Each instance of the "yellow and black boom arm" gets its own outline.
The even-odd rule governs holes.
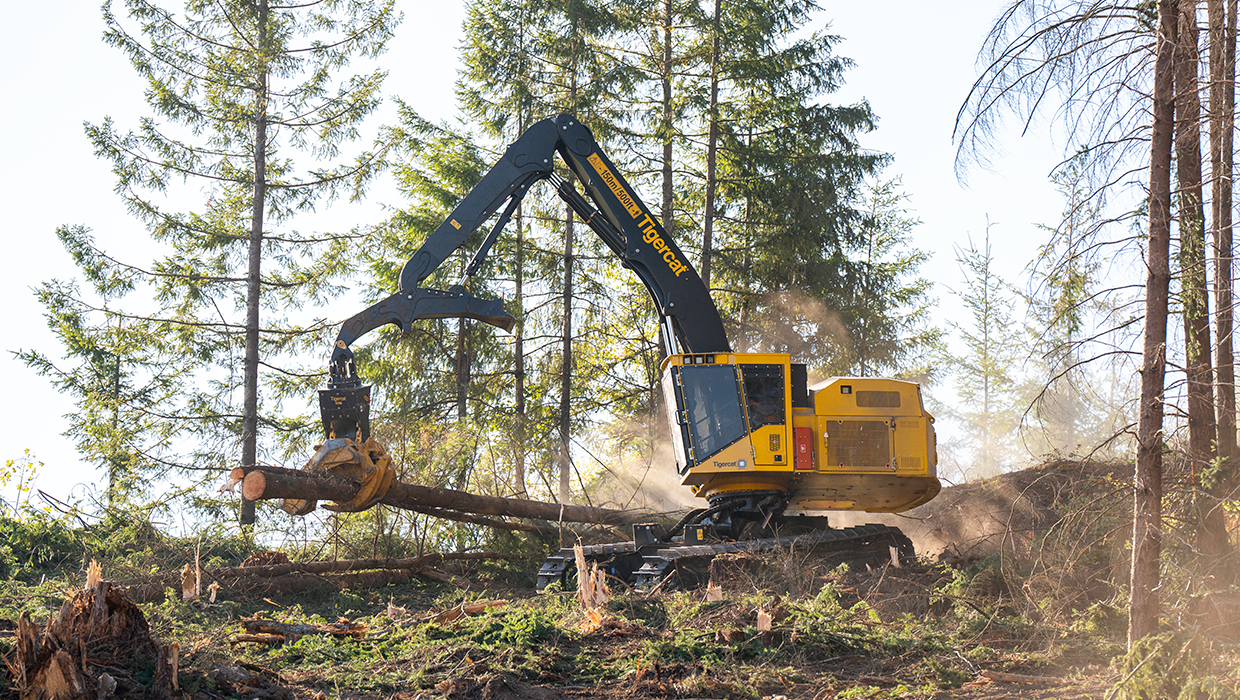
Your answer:
[[[474,318],[510,331],[515,322],[499,300],[484,300],[470,295],[465,285],[479,270],[489,250],[529,188],[539,180],[550,180],[557,192],[647,288],[658,312],[668,353],[731,352],[720,316],[698,273],[597,143],[591,131],[571,114],[563,114],[537,122],[510,145],[499,160],[428,237],[402,268],[399,291],[344,322],[333,346],[328,387],[319,392],[323,426],[329,437],[368,437],[369,386],[362,386],[350,344],[379,325],[396,324],[406,333],[418,319],[459,317]],[[505,208],[471,260],[462,279],[446,291],[421,287],[422,283],[506,202]],[[556,153],[584,187],[586,196],[554,171]]]

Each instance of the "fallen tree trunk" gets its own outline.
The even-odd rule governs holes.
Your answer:
[[[472,514],[536,519],[552,522],[587,523],[610,525],[628,524],[650,516],[624,511],[568,504],[554,504],[527,500],[477,495],[457,490],[402,483],[398,481],[393,483],[380,502],[394,507],[411,510],[434,509]],[[232,479],[242,479],[242,497],[247,500],[281,499],[328,500],[344,503],[356,496],[359,486],[350,480],[309,475],[302,471],[259,465],[235,468],[231,474]]]
[[[290,594],[320,589],[352,589],[381,588],[386,586],[407,583],[420,576],[440,581],[451,577],[430,568],[366,571],[335,574],[305,574],[297,573],[284,576],[253,578],[237,578],[218,580],[223,595],[234,598],[242,596],[253,597]],[[176,588],[161,581],[146,581],[122,588],[126,595],[137,603],[163,602],[167,590]]]
[[[553,535],[557,533],[557,529],[548,527],[517,522],[503,521],[435,508],[408,508],[408,510],[433,517],[512,531],[523,531],[546,535]]]
[[[434,553],[412,558],[397,559],[389,558],[379,558],[289,563],[260,566],[226,567],[204,570],[204,574],[217,578],[249,576],[271,577],[297,573],[315,574],[352,571],[417,569],[445,561],[497,560],[514,560],[520,558],[516,555],[497,552],[451,552],[447,553]]]
[[[391,584],[408,582],[418,575],[442,581],[443,575],[426,567],[445,561],[490,560],[511,560],[521,558],[515,555],[495,552],[432,553],[421,557],[398,559],[384,558],[288,563],[259,566],[224,567],[202,570],[200,585],[212,581],[219,583],[222,590],[241,595],[265,595],[298,592],[326,585],[341,588],[380,587]],[[166,589],[180,590],[182,577],[178,572],[160,575],[116,581],[112,585],[125,589],[126,594],[137,602],[156,602],[164,600]]]

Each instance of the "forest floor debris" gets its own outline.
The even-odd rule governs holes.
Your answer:
[[[534,561],[462,559],[453,584],[419,577],[376,588],[319,588],[296,592],[252,593],[223,589],[214,604],[169,597],[133,606],[149,623],[150,643],[138,664],[115,662],[93,668],[117,682],[114,696],[149,696],[160,664],[178,667],[176,696],[205,700],[233,696],[284,699],[591,698],[725,698],[811,700],[866,698],[1121,698],[1112,689],[1126,677],[1146,683],[1125,664],[1122,602],[1117,596],[1111,518],[1111,467],[1047,467],[945,493],[945,516],[979,520],[969,504],[980,499],[994,521],[1016,524],[1007,535],[986,533],[935,558],[904,566],[854,569],[821,564],[795,552],[720,557],[706,589],[645,595],[622,590],[605,593],[606,580],[577,590],[532,594]],[[0,582],[0,629],[47,620],[49,630],[69,610],[92,607],[61,593],[77,572],[67,565],[59,579]],[[1145,667],[1162,669],[1184,656],[1233,693],[1240,650],[1202,633],[1162,640]],[[12,659],[31,658],[16,639],[0,637],[0,653],[10,660],[8,675],[0,674],[0,700],[18,699],[21,682]],[[228,644],[238,633],[269,637],[261,644]],[[64,647],[58,663],[80,666],[75,649]],[[252,564],[287,566],[277,555],[265,555]],[[917,521],[947,531],[966,523]],[[104,658],[88,643],[87,665]],[[1088,518],[1066,505],[1090,503]],[[348,565],[301,565],[349,572]],[[204,560],[203,572],[229,568]],[[292,574],[274,567],[268,579]],[[158,568],[176,572],[184,560]],[[107,687],[102,674],[93,676],[98,688]],[[1004,507],[1002,493],[1017,494]]]

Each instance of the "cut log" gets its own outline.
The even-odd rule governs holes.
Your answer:
[[[419,576],[442,581],[446,576],[428,567],[444,561],[520,559],[518,555],[494,552],[457,552],[428,554],[421,557],[400,559],[364,559],[277,564],[264,566],[223,567],[202,570],[203,581],[213,580],[213,585],[226,596],[260,596],[301,592],[323,587],[339,589],[352,588],[372,588],[408,582]],[[166,589],[175,587],[180,579],[178,574],[137,578],[119,581],[111,585],[124,589],[127,596],[137,602],[158,602],[164,600]]]
[[[980,674],[992,681],[1000,683],[1019,684],[1057,684],[1065,682],[1062,678],[1009,673],[983,669]]]
[[[202,570],[203,581],[253,577],[257,578],[285,576],[291,574],[321,574],[354,571],[418,569],[445,561],[510,560],[520,559],[519,555],[497,552],[451,552],[447,553],[434,553],[412,558],[375,558],[287,563],[210,568]],[[154,583],[172,582],[179,579],[172,575],[128,579],[114,582],[115,586],[126,587]]]
[[[406,508],[408,510],[438,518],[480,525],[497,529],[502,529],[512,531],[523,531],[546,535],[553,535],[558,531],[554,528],[516,522],[504,521],[435,508]]]
[[[414,510],[430,508],[471,514],[535,519],[552,522],[622,525],[648,518],[649,514],[568,504],[557,504],[526,500],[477,495],[457,490],[402,483],[398,481],[393,483],[380,502],[398,508]],[[303,471],[258,465],[234,468],[231,477],[242,475],[242,495],[247,500],[281,499],[328,500],[345,503],[356,495],[359,485],[349,480],[309,475]]]
[[[257,617],[240,619],[245,632],[251,635],[277,635],[287,639],[293,639],[308,635],[324,635],[345,638],[360,639],[366,637],[367,629],[364,624],[343,619],[335,623],[301,624],[288,623]]]

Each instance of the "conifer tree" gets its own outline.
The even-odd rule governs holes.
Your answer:
[[[502,386],[495,376],[507,369],[501,339],[484,326],[459,319],[418,321],[406,337],[391,326],[377,331],[377,340],[356,350],[360,373],[375,384],[376,409],[371,422],[408,480],[472,491],[479,446],[491,439],[488,416],[498,408]],[[487,156],[466,135],[422,120],[408,105],[400,104],[400,125],[388,131],[398,186],[411,203],[375,230],[364,255],[369,271],[370,296],[377,302],[398,286],[401,267],[491,167]],[[457,283],[473,248],[479,245],[486,232],[480,229],[427,280],[427,286],[443,289]],[[473,292],[484,298],[500,296],[499,281],[483,276],[473,281]]]
[[[539,83],[540,60],[536,52],[536,40],[542,24],[544,5],[524,0],[506,0],[502,2],[477,2],[469,4],[465,26],[465,41],[462,51],[463,66],[457,92],[461,107],[468,117],[479,122],[485,135],[500,142],[511,142],[520,136],[527,127],[546,115],[547,107],[536,87]],[[528,262],[537,256],[525,202],[516,209],[511,225],[512,236],[501,239],[496,247],[492,269],[507,269],[513,284],[510,312],[517,321],[513,330],[512,371],[513,404],[510,441],[512,459],[513,491],[518,497],[527,495],[527,460],[529,435],[545,429],[532,423],[534,411],[530,409],[530,384],[527,360],[527,328],[539,328],[527,318],[537,306],[529,303]]]
[[[849,61],[832,53],[839,38],[822,32],[798,37],[812,2],[789,0],[778,3],[741,3],[723,8],[718,110],[719,136],[713,249],[711,253],[712,286],[722,290],[720,305],[735,326],[734,343],[740,348],[790,352],[819,369],[827,367],[835,353],[830,339],[840,336],[839,317],[832,311],[844,307],[860,276],[867,178],[875,177],[888,157],[860,149],[855,136],[874,128],[874,116],[865,102],[842,107],[824,103],[824,98],[839,88]]]
[[[370,152],[354,147],[360,123],[378,104],[383,71],[340,76],[352,58],[372,58],[382,52],[398,18],[391,1],[339,0],[288,6],[257,0],[210,3],[188,0],[179,14],[147,0],[126,0],[124,17],[105,4],[106,41],[124,52],[149,85],[145,98],[152,112],[132,132],[124,131],[109,118],[86,129],[98,155],[112,162],[119,192],[131,211],[170,252],[151,266],[122,266],[127,274],[137,274],[154,292],[159,308],[142,322],[168,325],[184,365],[195,370],[195,380],[182,384],[183,400],[160,408],[164,420],[198,439],[195,454],[174,461],[187,469],[213,469],[260,460],[260,434],[285,434],[294,427],[278,417],[281,397],[293,392],[300,407],[320,377],[280,366],[284,354],[308,343],[322,348],[331,324],[313,320],[300,326],[287,312],[308,309],[333,293],[332,279],[349,268],[347,237],[299,233],[290,227],[292,217],[342,196],[357,197],[382,161],[382,147]],[[181,182],[189,192],[205,189],[208,198],[198,207],[179,212]],[[88,244],[81,254],[89,267],[108,257]],[[251,503],[241,520],[253,520]]]
[[[1048,451],[1071,455],[1100,435],[1090,433],[1090,404],[1089,377],[1083,353],[1093,305],[1091,299],[1098,263],[1090,257],[1087,242],[1100,224],[1101,203],[1091,196],[1085,177],[1087,152],[1082,152],[1069,161],[1051,177],[1064,199],[1064,210],[1058,226],[1039,226],[1048,237],[1030,268],[1032,289],[1026,300],[1037,327],[1033,330],[1033,354],[1045,368],[1045,381],[1032,388],[1036,392],[1031,401],[1035,414],[1043,429]]]
[[[972,465],[984,475],[992,475],[1008,465],[1018,420],[1018,408],[1015,403],[1016,366],[1020,344],[1012,312],[1017,297],[997,273],[989,241],[989,229],[980,248],[970,240],[967,248],[957,248],[957,260],[964,277],[964,288],[958,295],[964,304],[969,318],[968,324],[950,324],[964,346],[964,353],[952,358],[961,408],[956,415],[972,447]]]
[[[835,310],[841,315],[848,330],[848,340],[839,347],[838,358],[833,364],[840,372],[862,376],[884,376],[897,375],[928,382],[936,371],[931,356],[941,347],[942,331],[933,325],[931,317],[930,281],[920,275],[920,267],[929,260],[930,254],[911,246],[913,231],[920,223],[905,207],[906,195],[901,191],[899,179],[893,179],[870,185],[863,204],[865,215],[855,256],[860,266],[857,285],[843,307]]]
[[[147,323],[112,312],[118,303],[134,290],[134,275],[94,252],[94,240],[89,230],[81,226],[65,226],[56,233],[82,270],[92,294],[84,295],[74,282],[52,280],[44,283],[38,291],[49,327],[62,343],[65,360],[59,362],[39,351],[23,350],[17,357],[50,379],[58,390],[72,394],[77,411],[67,416],[70,425],[66,435],[74,439],[80,453],[106,473],[104,503],[110,513],[144,491],[163,471],[161,463],[170,453],[169,441],[174,431],[157,419],[161,411],[175,401],[187,378],[187,365],[176,350],[174,326],[166,323]]]

